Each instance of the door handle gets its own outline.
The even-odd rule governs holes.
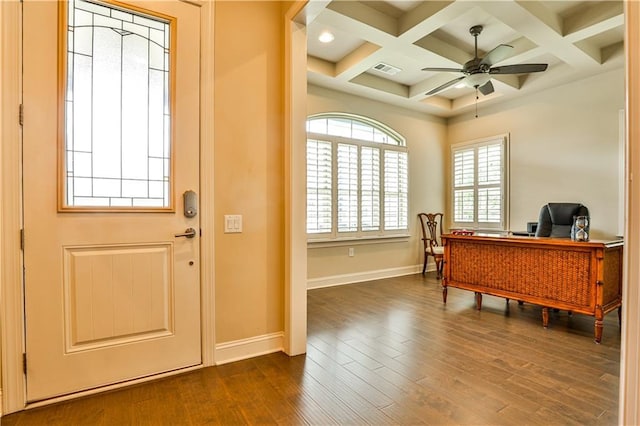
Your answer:
[[[184,233],[176,234],[175,233],[175,237],[179,237],[194,238],[196,235],[196,230],[193,228],[187,228]]]

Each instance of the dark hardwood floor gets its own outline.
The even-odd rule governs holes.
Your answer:
[[[442,304],[440,282],[430,273],[427,277],[416,275],[308,291],[308,354],[292,358],[278,353],[216,367],[207,368],[119,390],[25,411],[3,417],[2,425],[137,425],[270,424],[346,424],[575,425],[617,425],[620,343],[620,329],[615,311],[606,317],[602,345],[593,342],[593,318],[565,312],[551,313],[549,329],[542,328],[540,307],[484,296],[482,312],[475,311],[473,293],[450,288],[447,306]]]

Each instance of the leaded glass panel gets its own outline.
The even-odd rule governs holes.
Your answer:
[[[170,58],[171,24],[164,19],[100,3],[81,0],[69,0],[67,10],[66,83],[64,133],[65,207],[127,207],[166,208],[171,206],[171,92]]]

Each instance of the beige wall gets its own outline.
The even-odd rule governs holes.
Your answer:
[[[506,103],[494,108],[485,108],[479,104],[479,117],[475,118],[470,114],[450,120],[448,127],[448,141],[452,143],[505,133],[510,133],[510,230],[525,230],[527,221],[536,221],[541,206],[551,201],[578,201],[588,206],[592,220],[591,229],[593,238],[605,238],[618,233],[619,111],[624,108],[624,70],[620,69],[594,77],[578,81],[531,95],[520,100]]]
[[[249,2],[224,2],[216,2],[215,17],[215,49],[214,136],[215,197],[213,201],[215,220],[215,281],[216,339],[218,343],[231,341],[283,331],[284,267],[283,94],[283,13],[280,2],[261,1]],[[238,234],[224,234],[224,214],[239,214],[243,216],[243,232]]]
[[[406,138],[409,151],[410,205],[409,221],[411,238],[407,241],[330,247],[314,247],[308,249],[308,277],[311,281],[315,278],[345,275],[352,275],[357,279],[358,274],[372,271],[397,270],[401,273],[409,268],[422,263],[421,240],[417,213],[421,211],[435,212],[444,210],[444,158],[446,151],[446,126],[444,120],[359,97],[345,94],[316,86],[308,85],[307,109],[308,115],[325,112],[343,112],[359,114],[379,121],[395,130]],[[355,247],[355,257],[348,257],[348,247]]]

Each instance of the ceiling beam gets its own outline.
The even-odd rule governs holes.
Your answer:
[[[366,5],[358,1],[333,1],[328,5],[328,9],[333,11],[381,31],[392,36],[397,36],[398,32],[398,21],[394,18]]]
[[[428,51],[429,51],[434,53],[449,61],[441,61],[436,64],[428,64],[428,66],[439,67],[450,67],[461,66],[474,57],[468,52],[441,40],[432,35],[428,35],[416,41],[415,40],[414,44]]]
[[[362,73],[362,68],[366,66],[368,69],[380,61],[377,58],[373,56],[380,48],[380,46],[365,41],[364,43],[347,55],[336,64],[336,77],[348,80],[361,73]]]
[[[492,2],[480,3],[486,11],[513,28],[517,28],[521,34],[575,68],[586,67],[592,67],[600,64],[599,54],[595,59],[593,50],[584,50],[575,45],[573,41],[567,39],[563,34],[558,32],[557,25],[549,25],[549,10],[539,3],[535,2],[523,1],[519,2]]]
[[[580,5],[580,9],[563,20],[563,34],[570,39],[577,34],[585,32],[588,33],[579,37],[586,38],[591,36],[593,32],[601,32],[616,26],[624,25],[624,10],[622,2],[605,1],[599,2],[586,2]]]
[[[335,77],[336,73],[336,68],[334,63],[329,61],[324,60],[313,56],[307,55],[307,71],[331,77]]]
[[[363,73],[350,80],[350,82],[368,87],[375,90],[381,91],[405,98],[407,98],[409,93],[409,88],[405,85],[367,73]]]

